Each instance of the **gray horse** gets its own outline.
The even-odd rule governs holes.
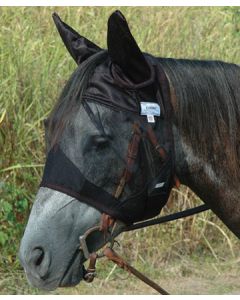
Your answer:
[[[47,150],[49,154],[58,144],[63,158],[74,168],[81,171],[85,179],[93,185],[110,194],[115,190],[124,167],[124,155],[127,151],[132,130],[131,113],[123,109],[119,111],[101,102],[104,97],[110,99],[120,106],[126,106],[129,99],[133,99],[137,109],[138,91],[151,76],[151,72],[161,66],[166,74],[170,84],[171,102],[173,113],[171,128],[174,144],[175,173],[181,182],[191,188],[229,228],[236,236],[240,237],[239,165],[240,119],[240,69],[237,65],[216,61],[204,61],[158,58],[141,52],[130,32],[125,19],[121,13],[117,11],[110,16],[108,24],[108,50],[103,50],[79,34],[66,24],[54,13],[54,19],[60,34],[68,50],[79,66],[66,85],[56,106],[45,124]],[[83,253],[79,249],[79,237],[92,227],[99,224],[102,212],[96,205],[81,201],[72,194],[48,185],[40,185],[20,246],[19,257],[30,284],[41,289],[53,290],[60,286],[74,286],[84,278],[82,265],[85,260]],[[127,185],[120,199],[127,199],[141,190],[149,171],[139,168],[132,183]],[[70,172],[62,166],[62,159],[55,164],[55,178],[62,177],[62,187],[65,181],[75,181]],[[90,251],[98,250],[106,242],[100,233],[95,233],[88,244]],[[89,87],[99,101],[92,101],[90,93],[86,96]],[[151,99],[155,91],[148,89],[144,94]],[[161,168],[161,160],[156,160],[153,167],[157,170]],[[132,213],[139,208],[136,203],[132,208]],[[113,76],[118,76],[118,86],[114,80]],[[99,129],[100,123],[104,130],[104,135]],[[108,88],[103,91],[103,84]],[[94,122],[97,118],[98,126]],[[87,108],[82,103],[87,103]]]

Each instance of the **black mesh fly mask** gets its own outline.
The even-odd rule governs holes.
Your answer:
[[[77,160],[78,154],[74,154],[75,159],[71,158],[69,147],[71,143],[78,145],[80,136],[85,134],[80,130],[73,129],[77,113],[73,114],[72,118],[66,124],[62,135],[51,148],[48,153],[41,186],[50,188],[67,194],[125,223],[129,224],[156,216],[166,203],[173,184],[174,165],[173,148],[173,140],[171,128],[171,110],[169,86],[167,78],[160,66],[152,64],[151,57],[146,56],[151,72],[150,78],[141,84],[134,84],[128,80],[118,67],[113,65],[106,52],[103,51],[92,56],[81,65],[70,80],[72,84],[79,75],[84,73],[84,69],[91,68],[91,62],[101,57],[105,58],[91,72],[84,89],[77,87],[73,93],[80,103],[77,110],[81,109],[87,115],[91,124],[103,139],[103,151],[97,154],[90,151],[88,145],[95,142],[82,136],[81,140],[84,144],[84,157],[89,158],[92,154],[96,164],[79,167]],[[106,182],[97,180],[89,170],[93,168],[96,170],[96,178],[101,172],[106,174]],[[106,152],[111,153],[111,161],[106,161]],[[125,121],[128,124],[123,131],[119,130]],[[111,170],[114,170],[114,178],[108,178],[108,173],[112,175]],[[79,154],[79,159],[83,159],[83,154]],[[64,135],[68,135],[68,139],[63,139]],[[107,174],[106,168],[110,168]]]

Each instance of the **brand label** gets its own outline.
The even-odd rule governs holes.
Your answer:
[[[141,108],[141,115],[152,116],[160,116],[160,108],[159,104],[152,102],[140,102]]]

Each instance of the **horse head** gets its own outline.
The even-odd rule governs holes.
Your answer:
[[[53,18],[64,44],[78,65],[62,92],[56,105],[45,123],[47,157],[42,180],[21,243],[19,256],[29,281],[35,287],[52,290],[60,286],[72,286],[78,284],[84,276],[83,262],[87,259],[79,248],[79,238],[89,229],[99,224],[102,213],[108,214],[120,224],[128,224],[157,215],[166,202],[173,182],[172,177],[173,163],[172,154],[172,138],[169,130],[170,106],[163,101],[163,95],[167,93],[167,80],[164,73],[159,67],[154,57],[142,53],[131,33],[124,16],[117,10],[109,18],[107,39],[108,49],[104,50],[80,35],[54,13]],[[94,231],[87,241],[89,251],[96,251],[109,240],[99,231]],[[165,91],[158,86],[161,79],[165,84]]]

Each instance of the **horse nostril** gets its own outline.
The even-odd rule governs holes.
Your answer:
[[[33,254],[34,259],[33,262],[35,265],[36,266],[40,266],[44,258],[44,251],[42,247],[38,247],[33,250],[34,256]]]
[[[42,279],[44,280],[48,277],[49,273],[49,267],[51,263],[51,260],[50,253],[46,251],[41,247],[37,247],[33,249],[30,255],[30,261],[29,259],[30,264],[29,265],[31,269],[31,272],[34,273]]]
[[[42,248],[37,248],[38,252],[39,250],[39,254],[40,254],[35,263],[37,267],[38,266],[42,263],[42,262],[44,258],[44,252]]]

